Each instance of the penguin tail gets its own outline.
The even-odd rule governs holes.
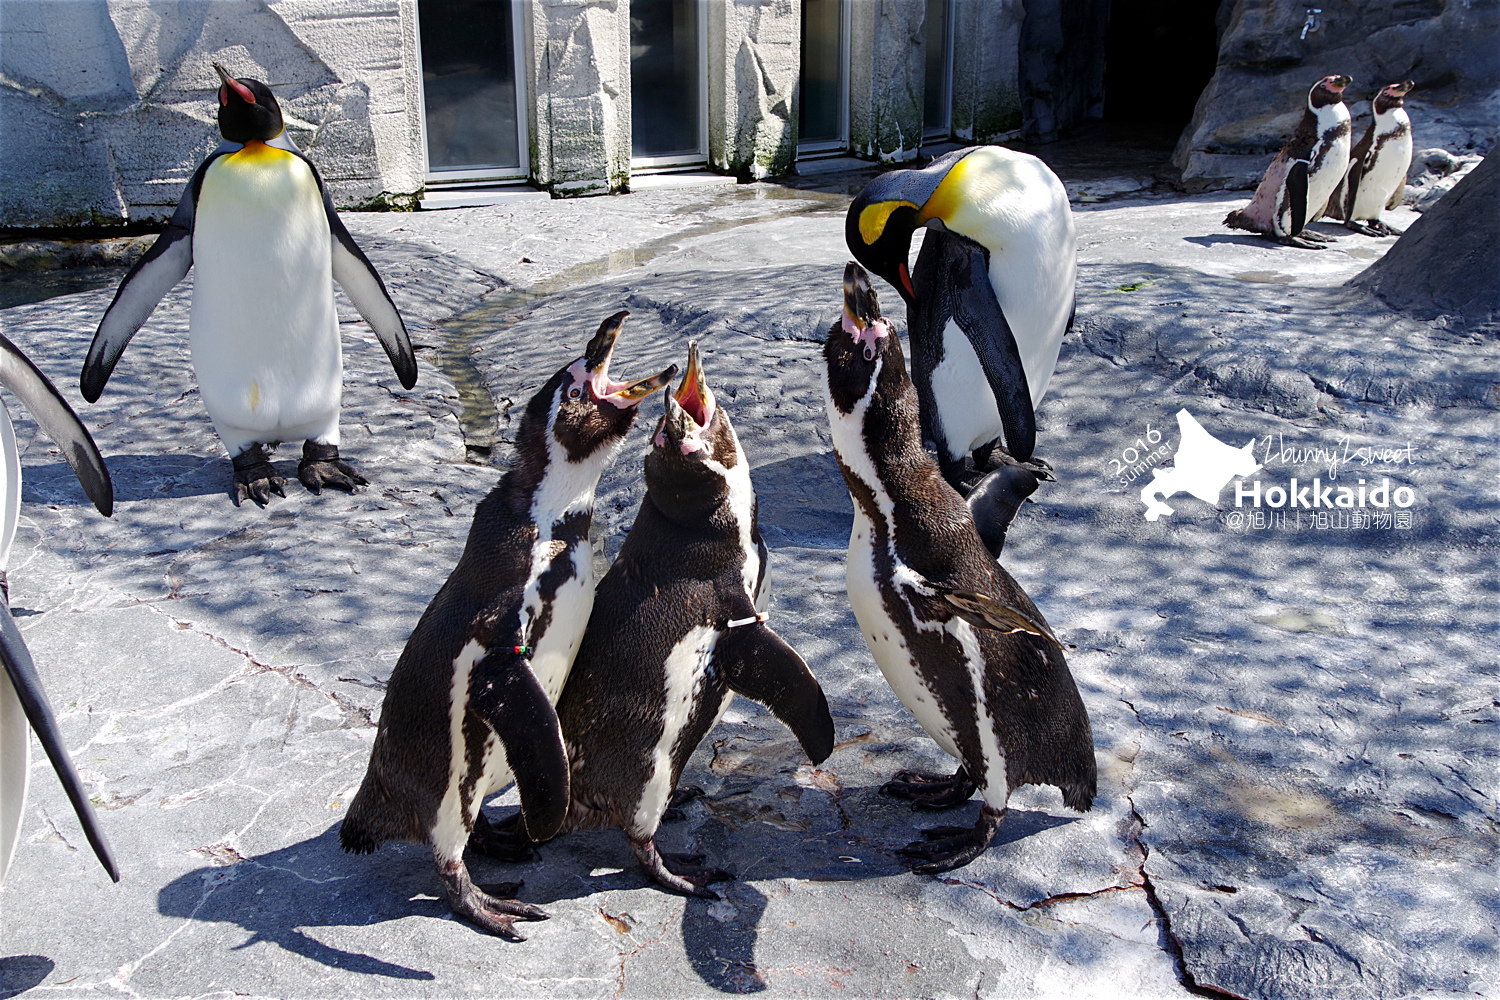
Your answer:
[[[1250,225],[1241,209],[1236,209],[1228,214],[1223,223],[1226,227],[1251,231],[1255,231],[1254,227]]]
[[[425,831],[415,815],[411,815],[389,796],[385,788],[373,774],[368,772],[364,781],[350,806],[339,832],[341,846],[345,852],[359,854],[372,853],[387,840],[400,840],[422,842],[426,840]]]
[[[1086,812],[1091,809],[1096,791],[1096,783],[1091,781],[1086,784],[1080,783],[1062,787],[1064,805],[1079,812]]]

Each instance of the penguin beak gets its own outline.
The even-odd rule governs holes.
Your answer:
[[[1344,75],[1340,75],[1331,78],[1329,82],[1330,88],[1336,92],[1341,92],[1352,83],[1352,78]]]
[[[846,241],[858,261],[890,282],[909,305],[915,302],[915,292],[908,265],[912,235],[916,228],[925,226],[945,230],[953,212],[965,198],[963,160],[970,150],[959,150],[936,159],[921,169],[891,171],[872,180],[851,205],[846,222]]]
[[[651,377],[629,382],[615,382],[610,380],[608,370],[613,350],[625,321],[631,314],[622,310],[603,321],[596,334],[587,345],[583,360],[583,370],[588,376],[595,396],[601,400],[606,400],[620,408],[633,407],[652,393],[666,386],[679,370],[675,364]]]
[[[851,262],[846,265],[844,280],[844,308],[842,327],[853,339],[856,345],[862,346],[865,360],[873,360],[879,348],[879,341],[892,332],[889,322],[881,317],[877,298],[866,271],[857,263]]]
[[[212,64],[221,79],[222,85],[219,90],[219,100],[221,105],[228,105],[228,91],[232,90],[248,103],[252,105],[257,104],[255,96],[251,90],[230,75],[221,63],[216,62]]]
[[[700,361],[698,341],[690,341],[688,366],[681,385],[673,397],[674,402],[686,412],[699,427],[707,427],[713,418],[716,407],[713,395],[707,384]]]
[[[1414,86],[1413,80],[1407,80],[1388,88],[1393,96],[1402,97],[1409,93]]]

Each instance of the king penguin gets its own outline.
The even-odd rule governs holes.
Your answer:
[[[1267,169],[1249,205],[1228,214],[1224,225],[1260,234],[1286,245],[1306,249],[1320,249],[1330,238],[1303,227],[1320,216],[1349,165],[1351,118],[1342,93],[1352,81],[1348,76],[1332,75],[1322,78],[1310,88],[1304,113],[1293,136],[1288,140]]]
[[[517,918],[546,919],[544,910],[508,897],[517,887],[481,888],[472,883],[462,856],[466,845],[509,861],[517,857],[480,811],[484,798],[514,779],[521,797],[521,844],[549,839],[562,823],[568,808],[568,770],[554,706],[566,680],[595,599],[589,534],[596,483],[634,423],[639,402],[675,376],[676,366],[649,378],[624,383],[609,379],[608,362],[628,312],[606,318],[580,358],[555,373],[528,402],[517,433],[515,461],[494,490],[478,505],[463,554],[453,572],[422,615],[390,677],[367,772],[340,830],[344,850],[366,854],[390,839],[429,843],[452,911],[494,935],[523,941],[513,926]]]
[[[119,882],[118,870],[89,799],[76,772],[44,692],[33,659],[9,610],[8,564],[18,522],[21,494],[20,452],[7,408],[0,402],[0,531],[0,659],[5,669],[0,674],[0,883],[4,879],[15,853],[25,809],[30,761],[29,731],[35,731],[97,857],[113,881]],[[90,434],[48,378],[11,341],[0,334],[0,383],[23,403],[46,435],[52,438],[100,513],[109,518],[113,509],[113,489],[109,473]]]
[[[1329,200],[1327,215],[1342,220],[1347,228],[1364,235],[1380,237],[1402,234],[1379,219],[1382,210],[1398,207],[1402,200],[1413,147],[1410,118],[1404,107],[1404,98],[1415,85],[1412,80],[1386,85],[1372,100],[1373,119],[1364,137],[1351,151],[1348,172]]]
[[[89,402],[97,401],[122,352],[168,290],[196,266],[189,332],[192,361],[204,405],[233,463],[236,504],[248,496],[264,507],[272,492],[285,496],[268,449],[285,440],[304,440],[298,478],[316,494],[326,485],[351,491],[367,481],[339,455],[342,356],[331,282],[336,279],[379,338],[404,388],[414,386],[418,371],[407,331],[381,279],[340,220],[317,169],[286,136],[278,101],[261,81],[235,79],[218,63],[218,121],[224,142],[197,168],[164,232],[124,278],[92,341],[81,375],[81,392]]]
[[[963,500],[945,481],[920,440],[916,398],[897,336],[882,315],[865,271],[851,262],[844,278],[844,315],[825,339],[825,400],[835,451],[856,510],[846,565],[847,591],[860,628],[881,671],[901,701],[942,749],[958,758],[961,767],[950,778],[902,771],[883,790],[925,809],[961,805],[977,788],[984,802],[974,828],[940,827],[923,831],[928,839],[901,849],[921,873],[937,873],[968,864],[988,847],[1004,816],[1010,791],[1023,784],[1053,784],[1062,790],[1064,804],[1079,811],[1090,809],[1096,788],[1096,769],[1090,723],[1057,639],[1023,590],[987,551]]]
[[[1063,336],[1073,322],[1076,275],[1076,236],[1066,190],[1054,173],[1038,158],[993,145],[953,150],[919,169],[889,171],[869,183],[853,201],[846,217],[846,241],[855,259],[893,285],[907,303],[913,367],[923,437],[934,449],[945,480],[965,491],[972,483],[965,463],[971,455],[979,474],[996,467],[994,452],[1002,436],[1010,457],[1046,479],[1046,463],[1032,462],[1036,433],[1035,413],[1052,379]],[[912,236],[919,226],[927,229],[914,272],[907,270]]]
[[[663,855],[653,839],[689,756],[722,716],[736,692],[766,705],[796,736],[814,764],[833,752],[834,729],[823,691],[800,656],[765,623],[768,598],[767,549],[759,533],[749,464],[726,411],[709,388],[694,342],[680,391],[669,397],[644,467],[646,494],[615,562],[603,580],[573,671],[557,707],[570,766],[571,811],[564,829],[619,825],[649,877],[671,892],[717,899],[707,884],[732,877],[726,871],[700,865],[702,856]]]

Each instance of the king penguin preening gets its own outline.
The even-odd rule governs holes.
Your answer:
[[[1293,136],[1288,140],[1267,169],[1249,205],[1227,215],[1224,225],[1260,234],[1285,245],[1306,249],[1319,249],[1332,239],[1303,227],[1320,216],[1349,165],[1350,115],[1342,94],[1351,81],[1348,76],[1331,75],[1318,80],[1309,90],[1305,111]]]
[[[825,399],[836,455],[856,509],[846,565],[847,589],[856,618],[879,668],[901,701],[943,750],[958,758],[961,765],[952,777],[902,772],[884,790],[925,809],[963,804],[977,788],[985,802],[975,828],[938,827],[901,851],[918,862],[917,872],[936,873],[967,864],[985,850],[1003,818],[1010,790],[1027,783],[1057,785],[1067,806],[1087,811],[1096,791],[1096,769],[1090,723],[1058,642],[1024,591],[986,550],[963,499],[947,484],[921,442],[916,394],[906,370],[898,337],[882,316],[865,272],[852,262],[845,271],[845,317],[830,330],[825,345]]]
[[[617,558],[600,584],[589,626],[558,708],[571,771],[571,811],[565,828],[620,826],[649,877],[672,892],[717,899],[707,884],[732,876],[701,864],[702,856],[664,855],[653,839],[689,756],[722,716],[736,692],[766,705],[796,736],[814,764],[823,761],[833,750],[834,730],[824,693],[800,656],[772,630],[764,615],[768,600],[767,549],[758,530],[749,466],[727,413],[708,386],[694,343],[681,388],[669,398],[645,463],[646,494]]]
[[[1053,376],[1061,342],[1075,312],[1076,240],[1066,189],[1053,172],[1035,157],[994,145],[955,150],[918,169],[890,171],[872,180],[853,201],[846,217],[846,241],[855,259],[893,285],[907,303],[913,367],[923,438],[933,444],[943,476],[958,489],[970,485],[965,461],[972,455],[978,473],[994,468],[999,439],[1016,463],[1030,463],[1036,443],[1035,413]],[[907,270],[910,247],[916,227],[928,228],[914,271]],[[1034,463],[1031,471],[1045,475],[1046,464]]]
[[[258,81],[235,79],[215,63],[220,78],[218,119],[224,142],[198,167],[165,231],[126,276],[97,330],[81,373],[84,398],[96,402],[127,344],[170,288],[196,266],[189,332],[192,361],[202,400],[233,463],[236,504],[247,496],[264,506],[272,492],[285,496],[268,451],[281,441],[304,440],[298,479],[316,494],[326,485],[351,491],[367,481],[339,456],[342,356],[331,282],[336,279],[382,343],[404,388],[414,386],[418,371],[407,331],[380,278],[339,219],[318,171],[284,133],[281,109],[268,88]]]
[[[478,507],[463,554],[453,572],[422,615],[390,677],[367,773],[340,829],[343,849],[364,854],[390,839],[429,843],[452,911],[493,934],[519,941],[516,918],[544,919],[548,914],[533,905],[506,898],[515,888],[485,890],[472,883],[462,856],[466,846],[515,861],[509,842],[486,822],[480,810],[485,797],[515,779],[521,798],[519,843],[544,840],[556,833],[568,808],[568,771],[554,704],[563,688],[594,602],[594,584],[589,530],[597,480],[632,427],[640,401],[676,375],[675,365],[650,378],[622,383],[609,379],[609,359],[628,312],[606,318],[582,356],[553,375],[528,402],[517,433],[515,463]]]
[[[1345,227],[1364,235],[1380,237],[1402,234],[1379,219],[1382,210],[1396,207],[1401,203],[1412,155],[1411,121],[1404,107],[1404,98],[1414,86],[1413,81],[1407,80],[1385,86],[1372,100],[1373,119],[1363,139],[1352,150],[1346,175],[1328,202],[1327,216],[1344,221]]]
[[[119,882],[118,871],[87,795],[74,768],[45,695],[34,662],[9,611],[8,561],[18,522],[21,493],[20,453],[8,411],[0,402],[0,537],[0,659],[5,669],[0,674],[0,883],[4,880],[16,848],[24,815],[30,760],[29,731],[35,731],[97,857],[113,881]],[[0,382],[22,402],[43,431],[56,442],[92,502],[105,517],[113,513],[113,490],[109,473],[89,433],[47,377],[8,339],[0,334]]]

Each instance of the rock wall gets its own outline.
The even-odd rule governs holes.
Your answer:
[[[69,0],[30,0],[4,3],[0,52],[0,160],[0,226],[107,225],[162,218],[170,214],[198,162],[218,144],[213,61],[223,62],[231,72],[267,82],[281,101],[290,136],[317,163],[341,207],[375,207],[406,203],[421,188],[423,167],[412,76],[416,62],[403,54],[415,50],[415,0],[187,0],[168,5],[139,0],[113,0],[109,4]]]
[[[529,5],[527,51],[531,54],[527,69],[532,175],[538,185],[559,195],[603,194],[629,189],[631,144],[630,32],[628,3],[611,0],[551,0]]]
[[[851,18],[850,57],[850,145],[854,154],[887,162],[906,162],[917,158],[921,140],[925,86],[925,0],[864,0],[854,5]]]
[[[1370,115],[1368,96],[1385,84],[1410,78],[1417,84],[1407,102],[1417,148],[1441,147],[1453,152],[1488,152],[1496,143],[1500,114],[1500,1],[1484,0],[1327,0],[1305,38],[1306,7],[1269,0],[1235,0],[1221,41],[1217,67],[1172,158],[1188,191],[1254,187],[1272,157],[1295,128],[1309,87],[1326,73],[1345,73],[1355,78],[1347,93],[1358,137]]]
[[[751,180],[788,173],[795,157],[797,112],[795,94],[800,72],[801,4],[796,0],[723,0],[709,5],[709,162],[715,169]]]
[[[954,137],[979,143],[995,142],[1013,135],[1022,128],[1019,51],[1025,10],[1020,0],[955,0],[953,30],[957,48],[953,69],[951,126]]]

